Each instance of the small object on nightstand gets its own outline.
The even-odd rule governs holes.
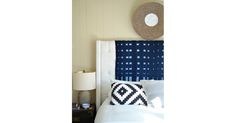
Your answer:
[[[80,105],[77,103],[72,103],[72,110],[79,110],[80,109]]]
[[[86,103],[83,103],[82,106],[85,110],[86,109],[90,107],[90,104]]]
[[[80,107],[79,109],[74,107],[77,105],[75,104],[71,104],[73,105],[72,110],[72,123],[94,123],[94,121],[96,113],[96,108],[95,104],[88,104],[91,106],[87,108]]]

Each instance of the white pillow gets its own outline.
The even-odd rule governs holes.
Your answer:
[[[141,84],[142,84],[147,95],[148,100],[154,107],[155,108],[164,108],[164,80],[140,80]]]

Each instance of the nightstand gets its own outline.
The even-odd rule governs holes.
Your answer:
[[[94,121],[96,113],[96,108],[95,104],[90,104],[90,107],[87,109],[83,109],[81,106],[80,109],[75,108],[74,105],[76,104],[73,104],[72,109],[72,123],[94,123]]]

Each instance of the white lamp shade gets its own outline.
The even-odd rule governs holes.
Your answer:
[[[73,84],[72,86],[74,90],[91,90],[96,88],[95,85],[95,72],[84,73],[82,72],[78,72],[74,74],[73,79]]]

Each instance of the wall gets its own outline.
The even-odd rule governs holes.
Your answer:
[[[73,0],[72,3],[72,33],[72,52],[73,56],[72,63],[72,68],[73,72],[80,70],[95,71],[96,69],[96,40],[104,40],[125,39],[143,39],[138,35],[137,35],[132,26],[131,19],[133,13],[138,6],[146,2],[158,2],[163,4],[163,0]],[[73,91],[73,101],[76,101],[77,94]],[[164,39],[161,36],[160,39]],[[93,95],[96,93],[93,91]]]

